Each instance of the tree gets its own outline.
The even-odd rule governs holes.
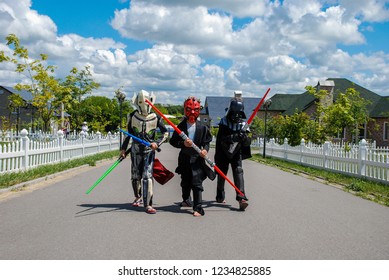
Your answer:
[[[81,113],[82,110],[84,110],[81,106],[81,101],[87,94],[91,94],[93,90],[99,88],[100,84],[95,82],[92,77],[91,71],[89,66],[85,66],[85,68],[80,71],[75,67],[70,70],[70,74],[66,77],[63,83],[64,87],[70,90],[63,92],[64,96],[62,97],[68,101],[65,104],[65,109],[71,116],[71,125],[74,127],[81,127],[82,122],[85,121],[84,117]]]
[[[118,130],[119,116],[119,104],[116,98],[109,99],[108,97],[98,96],[89,96],[81,101],[80,106],[79,117],[88,123],[89,129],[92,131],[109,132],[113,132]],[[132,109],[130,106],[128,101],[124,101],[122,105],[123,116],[126,116]]]
[[[20,108],[26,106],[26,101],[18,94],[13,94],[8,97],[9,101],[10,101],[8,107],[10,111],[11,112],[15,112],[17,117],[16,118],[16,132],[18,133],[20,129],[19,124],[19,122]]]
[[[286,135],[284,132],[285,122],[285,117],[281,115],[276,115],[269,119],[268,123],[267,124],[267,133],[268,137],[273,138],[275,138],[276,142],[282,144]]]
[[[267,136],[271,137],[276,139],[278,143],[283,144],[286,137],[288,139],[288,143],[292,146],[300,145],[301,141],[303,138],[308,141],[316,142],[321,141],[320,134],[314,120],[310,119],[309,115],[304,112],[298,112],[296,111],[293,115],[287,116],[278,115],[271,118],[269,122],[269,126]]]
[[[15,87],[18,91],[23,89],[31,92],[33,96],[33,100],[32,105],[36,107],[42,122],[44,131],[48,130],[51,119],[53,118],[54,112],[63,101],[63,93],[69,90],[62,86],[59,80],[54,77],[55,67],[51,65],[46,66],[47,55],[43,54],[40,55],[40,59],[33,60],[29,58],[28,50],[20,44],[18,37],[14,34],[11,34],[6,37],[7,45],[13,48],[13,52],[12,56],[7,56],[4,51],[0,51],[0,62],[7,62],[16,65],[16,73],[23,73],[32,81],[28,84],[18,83]]]
[[[264,120],[261,119],[257,116],[255,116],[250,126],[250,131],[253,139],[264,135]],[[268,135],[268,130],[267,133]]]
[[[43,126],[44,131],[48,130],[50,122],[53,118],[55,111],[64,110],[71,115],[71,126],[76,127],[81,126],[83,120],[80,114],[82,110],[80,106],[83,97],[99,87],[100,85],[93,80],[89,65],[80,71],[75,67],[71,69],[70,73],[63,81],[56,79],[54,74],[56,67],[51,65],[47,66],[47,55],[41,54],[39,59],[34,60],[30,59],[27,49],[21,45],[16,35],[11,34],[6,37],[7,45],[14,49],[12,56],[7,56],[4,51],[0,51],[0,62],[11,63],[16,66],[16,72],[25,74],[32,83],[26,84],[19,83],[14,87],[19,90],[23,89],[31,92],[33,96],[32,106],[36,107]]]
[[[330,135],[339,135],[346,127],[350,130],[355,137],[355,141],[358,141],[359,130],[364,127],[362,126],[371,120],[368,113],[367,107],[371,102],[364,99],[365,98],[360,97],[360,93],[353,88],[348,88],[345,93],[339,93],[338,97],[335,103],[324,110],[325,113],[323,119],[326,133]]]

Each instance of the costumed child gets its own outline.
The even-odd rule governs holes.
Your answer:
[[[224,174],[227,174],[229,165],[231,165],[235,185],[245,196],[240,195],[236,190],[236,200],[238,201],[240,210],[244,211],[248,205],[247,198],[245,194],[244,178],[244,174],[242,166],[242,160],[251,157],[251,150],[250,148],[251,140],[248,135],[249,129],[242,131],[245,124],[244,120],[246,116],[244,112],[244,104],[240,91],[235,93],[235,97],[231,99],[230,103],[225,116],[220,120],[218,133],[216,138],[215,157],[215,163]],[[225,180],[222,176],[218,175],[217,182],[217,186],[216,201],[220,203],[225,203],[225,192],[224,190]]]
[[[197,119],[200,113],[200,100],[195,97],[191,96],[184,101],[184,110],[185,116],[178,126],[179,129],[187,135],[189,139],[183,140],[175,130],[170,140],[170,144],[175,147],[181,149],[178,158],[178,166],[175,171],[181,175],[182,202],[179,206],[183,207],[193,207],[193,216],[198,217],[205,214],[202,205],[203,182],[212,172],[206,164],[204,158],[207,156],[212,138],[211,134],[207,126],[202,124]],[[201,151],[201,153],[196,152],[196,150],[192,148],[192,141]],[[191,201],[190,196],[193,191],[193,204]]]
[[[153,168],[155,156],[155,152],[161,143],[166,140],[168,135],[167,130],[161,118],[154,113],[151,113],[151,106],[144,101],[148,99],[153,105],[155,101],[155,95],[144,90],[141,90],[138,94],[133,97],[132,102],[137,109],[129,115],[127,127],[129,133],[150,143],[150,147],[148,147],[143,144],[133,141],[131,147],[131,176],[132,186],[135,198],[132,204],[134,207],[141,206],[142,200],[147,213],[154,214],[158,211],[153,207]],[[121,147],[121,156],[126,157],[125,150],[126,152],[131,137],[127,135]],[[161,135],[157,138],[156,128],[159,128]]]

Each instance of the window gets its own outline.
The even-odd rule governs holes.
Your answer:
[[[362,126],[359,130],[359,140],[364,139],[366,139],[366,122],[365,124],[364,122],[363,127]]]
[[[384,122],[383,129],[383,138],[384,140],[388,140],[389,138],[389,124],[388,122]]]

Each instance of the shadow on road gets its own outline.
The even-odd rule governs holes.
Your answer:
[[[135,207],[130,203],[124,203],[120,204],[116,203],[105,203],[103,204],[81,204],[76,206],[87,208],[76,213],[74,217],[81,217],[85,216],[98,214],[125,210],[126,211],[144,212],[146,208],[142,207]],[[180,208],[180,202],[175,202],[174,204],[163,206],[154,206],[157,211],[160,212],[183,213],[188,213],[188,211],[191,211],[191,207]],[[224,204],[218,203],[214,201],[203,201],[203,206],[206,210],[206,208],[212,208],[216,207],[218,208],[227,209],[231,211],[238,211],[240,210],[228,204]]]
[[[133,207],[132,207],[131,203],[125,203],[121,204],[113,203],[106,203],[104,204],[82,204],[77,206],[81,207],[85,207],[88,208],[78,212],[77,212],[75,216],[78,217],[86,216],[91,215],[110,212],[123,210],[144,211],[140,206],[138,210],[137,207]],[[97,209],[102,209],[100,210],[94,211]]]

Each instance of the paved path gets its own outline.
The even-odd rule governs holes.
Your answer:
[[[181,199],[179,184],[180,178],[176,175],[167,185],[155,185],[155,206],[159,212],[155,215],[146,214],[143,209],[131,207],[132,195],[129,176],[130,162],[128,157],[88,195],[84,193],[108,168],[113,162],[109,161],[96,167],[83,168],[29,187],[21,192],[0,195],[0,259],[14,260],[19,259],[77,259],[165,259],[170,260],[181,259],[252,259],[353,259],[389,259],[389,208],[357,197],[330,186],[248,160],[244,162],[245,178],[250,205],[245,212],[238,211],[233,188],[226,184],[227,204],[223,205],[214,202],[216,181],[206,181],[204,195],[205,216],[198,218],[192,217],[189,209],[180,210],[178,206]],[[165,144],[158,156],[166,167],[174,171],[179,151]]]

